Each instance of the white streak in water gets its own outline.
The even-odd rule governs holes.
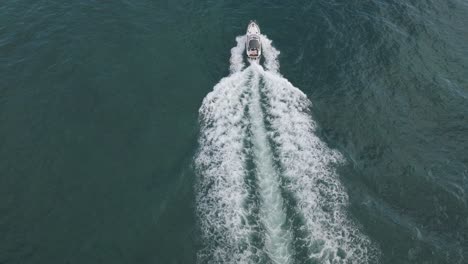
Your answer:
[[[330,149],[315,135],[316,125],[309,113],[310,102],[305,95],[288,81],[273,71],[263,71],[260,67],[265,83],[263,91],[268,100],[267,112],[270,123],[274,131],[272,139],[276,143],[283,174],[288,180],[287,187],[297,200],[297,210],[303,216],[307,230],[310,234],[309,239],[310,257],[321,263],[377,263],[379,253],[377,249],[365,235],[361,233],[347,215],[348,198],[346,192],[333,168],[334,164],[344,161],[339,152]],[[267,49],[264,56],[270,60],[276,60],[277,53],[269,54]],[[271,61],[270,65],[277,65]]]
[[[278,73],[279,69],[279,63],[277,59],[280,53],[277,49],[272,46],[272,40],[268,39],[266,35],[261,35],[261,39],[263,55],[265,59],[265,64],[264,62],[265,69],[269,71],[274,73]]]
[[[248,195],[248,191],[245,181],[246,174],[245,153],[243,140],[246,136],[246,126],[244,118],[244,112],[248,101],[243,95],[246,91],[245,87],[246,77],[245,72],[239,72],[221,80],[204,100],[200,110],[201,134],[199,141],[200,147],[195,163],[200,177],[198,181],[196,198],[197,206],[197,212],[203,240],[208,242],[198,255],[198,263],[247,263],[252,253],[249,243],[249,237],[252,231],[250,226],[246,223],[245,219],[250,213],[244,208],[244,203]]]
[[[258,70],[254,70],[251,82],[251,102],[249,106],[249,112],[251,119],[251,125],[253,149],[256,167],[256,173],[261,201],[260,218],[266,231],[265,246],[267,253],[273,262],[279,264],[285,264],[290,263],[291,257],[291,234],[286,227],[286,214],[283,200],[280,188],[279,176],[276,171],[273,164],[273,155],[269,144],[262,111],[260,103],[259,78]],[[251,67],[254,68],[260,67],[254,63]]]
[[[243,69],[245,65],[243,61],[243,59],[245,48],[246,36],[245,35],[236,37],[236,39],[237,45],[231,49],[230,68],[231,75],[233,73],[239,72]]]
[[[265,229],[264,250],[275,263],[291,263],[292,233],[287,229],[284,203],[280,190],[280,176],[286,179],[285,189],[292,194],[297,203],[294,209],[303,219],[303,228],[307,233],[309,259],[316,263],[379,263],[379,250],[347,216],[348,196],[332,166],[344,160],[339,153],[330,149],[315,135],[316,125],[309,113],[311,103],[301,91],[279,75],[278,51],[271,44],[271,40],[262,35],[262,47],[266,72],[256,63],[244,70],[243,54],[245,47],[245,36],[236,38],[237,46],[231,49],[231,76],[222,79],[206,97],[200,109],[200,148],[195,161],[199,177],[196,189],[197,213],[205,245],[198,254],[198,263],[255,263],[259,261],[262,249],[256,248],[250,240],[256,228],[246,219],[254,213],[246,205],[249,187],[246,183],[248,171],[246,163],[248,150],[243,142],[248,138],[247,127],[251,126],[253,153],[260,198],[260,220]],[[276,170],[265,124],[265,116],[271,127],[271,138],[281,166],[281,176]],[[266,97],[265,112],[262,111],[260,93]],[[249,73],[254,75],[249,85]],[[260,76],[265,84],[260,87]]]

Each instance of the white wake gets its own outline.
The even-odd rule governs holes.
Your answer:
[[[279,74],[278,52],[266,36],[261,36],[265,70],[259,64],[253,64],[245,68],[244,55],[245,36],[236,37],[237,46],[231,49],[231,75],[222,79],[206,97],[200,109],[200,148],[195,160],[198,176],[196,191],[197,212],[203,245],[198,254],[198,263],[269,263],[302,263],[306,261],[297,258],[295,252],[305,249],[294,247],[295,234],[289,217],[300,217],[302,225],[297,228],[306,233],[306,253],[307,261],[322,263],[377,263],[379,254],[377,248],[347,216],[348,197],[333,168],[344,159],[339,153],[330,149],[315,135],[316,125],[309,112],[311,104],[305,95]],[[283,192],[289,193],[294,201],[294,215],[288,215]],[[247,179],[252,172],[256,181],[253,186]],[[258,198],[258,203],[250,203],[252,194]],[[253,171],[249,169],[249,159],[254,167]]]
[[[242,56],[243,51],[241,43],[243,37],[238,37],[238,46],[232,49],[231,62],[231,75],[222,79],[206,97],[199,111],[201,127],[199,143],[200,149],[195,161],[199,176],[196,196],[197,210],[203,241],[207,241],[206,245],[198,254],[198,263],[248,263],[253,251],[248,243],[253,230],[248,224],[246,219],[250,213],[244,205],[248,194],[245,178],[247,173],[245,143],[247,123],[245,117],[247,102],[246,72],[241,72],[243,67]]]
[[[252,142],[258,181],[259,192],[262,204],[260,208],[260,219],[266,231],[265,246],[267,253],[274,263],[290,263],[291,255],[290,251],[291,243],[291,235],[288,229],[285,227],[287,219],[280,187],[279,176],[276,171],[273,164],[273,154],[268,141],[268,137],[264,122],[264,118],[260,102],[259,77],[258,65],[255,64],[250,67],[253,69],[253,76],[251,80],[251,102],[249,108],[249,112],[251,120]]]

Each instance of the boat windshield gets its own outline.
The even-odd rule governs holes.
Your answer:
[[[260,47],[260,44],[258,40],[254,39],[253,39],[249,41],[249,45],[248,46],[249,50],[253,49],[257,49],[257,51]]]

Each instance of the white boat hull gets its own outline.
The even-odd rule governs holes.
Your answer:
[[[261,46],[260,29],[258,25],[253,21],[251,21],[248,26],[247,28],[246,37],[246,53],[249,59],[256,60],[260,59],[261,53]]]

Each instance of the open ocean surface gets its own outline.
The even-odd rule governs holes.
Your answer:
[[[3,0],[0,4],[0,264],[185,263],[383,263],[394,264],[433,263],[468,264],[468,0],[368,0],[266,1],[99,1]],[[261,27],[264,58],[261,65],[250,65],[243,52],[245,30],[250,19],[255,19]]]

